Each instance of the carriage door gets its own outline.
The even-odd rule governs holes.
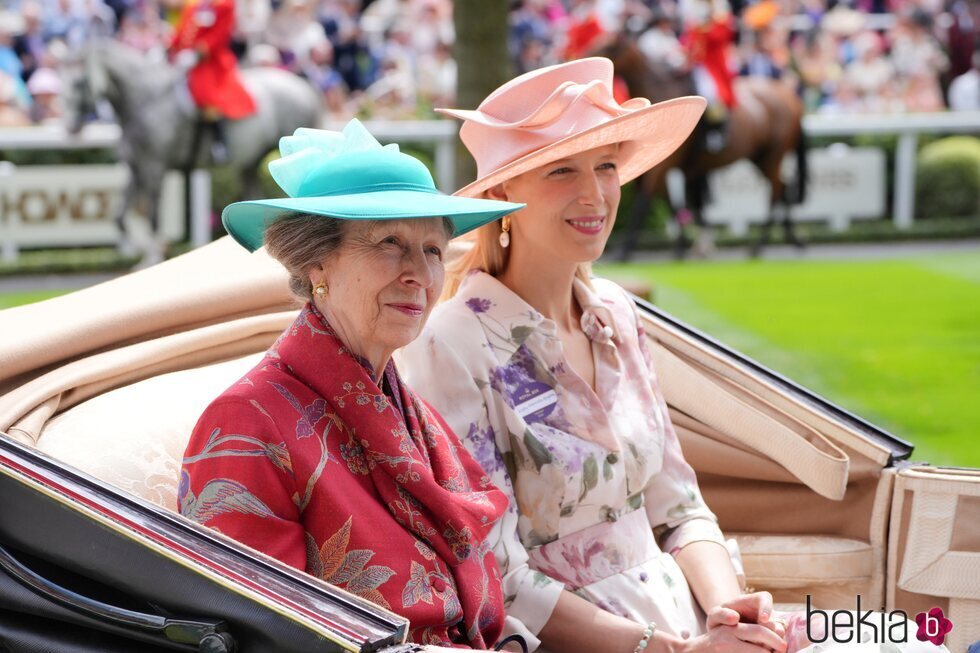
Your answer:
[[[899,470],[896,478],[890,525],[887,567],[887,610],[898,608],[906,611],[910,618],[938,607],[953,626],[944,642],[952,653],[965,653],[969,645],[980,640],[980,470],[912,465]],[[926,626],[934,627],[935,620]]]

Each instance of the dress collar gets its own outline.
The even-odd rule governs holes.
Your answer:
[[[503,363],[510,358],[516,348],[523,344],[533,332],[540,331],[547,337],[556,337],[557,329],[553,320],[546,318],[523,299],[493,276],[475,269],[464,277],[456,296],[477,318],[483,326],[493,351]],[[573,282],[573,293],[582,311],[581,326],[584,332],[593,342],[615,346],[614,341],[619,339],[611,312],[596,292],[580,279],[576,277]]]

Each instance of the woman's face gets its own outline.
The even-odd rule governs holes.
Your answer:
[[[489,193],[512,202],[524,202],[528,206],[512,216],[511,225],[511,248],[526,250],[532,248],[549,257],[577,264],[597,260],[602,253],[614,223],[621,195],[618,167],[619,144],[612,144],[583,152],[548,164],[506,181]]]
[[[440,294],[444,280],[443,254],[448,244],[448,235],[443,218],[361,222],[347,221],[340,248],[311,270],[310,277],[314,285],[319,282],[327,283],[327,293],[316,302],[346,345],[373,364],[378,374],[394,350],[408,344],[418,336]]]

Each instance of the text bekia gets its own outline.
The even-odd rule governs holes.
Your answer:
[[[813,643],[822,643],[828,640],[838,643],[903,643],[908,641],[908,616],[903,610],[895,610],[889,612],[869,610],[862,612],[860,595],[856,597],[856,611],[842,610],[825,611],[811,607],[811,595],[806,595],[807,638]]]

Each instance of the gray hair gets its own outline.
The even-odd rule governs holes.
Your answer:
[[[350,221],[331,217],[300,212],[288,212],[266,227],[264,241],[268,254],[282,264],[289,274],[289,289],[293,296],[302,303],[309,301],[313,290],[309,275],[310,269],[338,251],[343,242]],[[454,230],[452,221],[443,217],[443,225],[450,238]],[[382,221],[364,220],[365,227]]]

